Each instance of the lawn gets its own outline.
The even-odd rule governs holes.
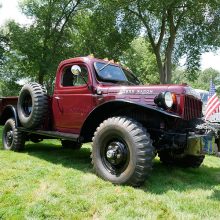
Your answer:
[[[84,145],[80,151],[75,151],[61,148],[59,141],[45,141],[38,144],[27,143],[25,152],[19,153],[0,150],[0,219],[91,219],[188,219],[220,219],[220,159],[212,156],[207,156],[204,163],[200,169],[187,169],[166,167],[159,162],[158,158],[155,159],[154,169],[150,177],[146,182],[144,186],[137,188],[126,186],[116,186],[99,178],[93,173],[90,156],[90,145]]]

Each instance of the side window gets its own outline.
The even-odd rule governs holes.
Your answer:
[[[71,69],[72,65],[67,67],[66,67],[63,72],[62,79],[62,86],[66,87],[69,86],[77,86],[86,85],[86,84],[88,81],[88,73],[87,68],[83,65],[78,65],[81,69],[81,73],[78,75],[74,75],[71,71]]]

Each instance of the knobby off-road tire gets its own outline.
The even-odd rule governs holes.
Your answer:
[[[77,142],[66,140],[61,140],[61,143],[64,148],[68,149],[79,150],[81,148],[82,144]]]
[[[167,151],[165,152],[159,152],[158,155],[160,158],[160,160],[163,164],[168,165],[173,165],[182,167],[186,167],[198,168],[202,163],[205,157],[204,155],[197,156],[189,155],[180,155]]]
[[[126,184],[134,186],[138,186],[144,182],[149,173],[152,169],[152,161],[154,157],[154,148],[151,141],[150,136],[142,125],[134,120],[126,117],[113,117],[104,121],[97,129],[95,133],[93,138],[92,149],[92,161],[94,169],[98,176],[115,184]]]
[[[33,129],[38,127],[42,124],[45,119],[47,115],[48,109],[48,97],[46,93],[46,89],[39,84],[37,83],[28,83],[23,86],[20,92],[17,105],[18,116],[21,123],[25,128]]]
[[[3,130],[2,139],[3,145],[3,149],[7,150],[20,151],[24,149],[25,142],[25,138],[23,133],[17,130],[16,126],[15,125],[15,121],[12,117],[11,119],[8,119],[5,124]]]

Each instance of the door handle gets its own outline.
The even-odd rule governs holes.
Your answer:
[[[59,103],[60,97],[58,96],[53,97],[56,99],[58,107],[60,112],[63,113],[63,109],[61,105],[60,107],[60,101]]]

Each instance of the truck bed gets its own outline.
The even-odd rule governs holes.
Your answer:
[[[4,123],[3,116],[4,118],[3,114],[4,110],[5,110],[6,106],[11,105],[15,107],[16,109],[18,98],[17,96],[13,96],[11,97],[0,97],[0,124],[3,125]]]
[[[11,105],[16,107],[18,98],[18,96],[13,96],[9,97],[4,97],[0,98],[0,117],[3,111],[7,105]]]

